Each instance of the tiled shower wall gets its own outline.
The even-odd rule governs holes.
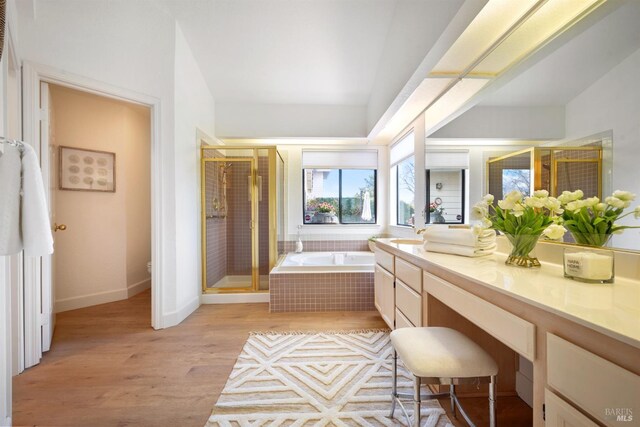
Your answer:
[[[228,170],[227,179],[227,193],[228,213],[226,238],[227,254],[227,275],[250,275],[252,267],[251,232],[250,226],[251,216],[251,203],[249,199],[249,188],[248,177],[251,173],[251,162],[233,162],[233,166]]]
[[[358,272],[356,273],[316,273],[312,274],[286,273],[270,275],[270,312],[311,312],[334,311],[365,311],[374,310],[374,272]]]
[[[206,276],[206,284],[209,288],[227,275],[227,218],[206,218],[206,258],[207,267]],[[214,198],[221,199],[222,190],[220,185],[219,168],[220,164],[216,162],[208,162],[205,167],[205,196],[207,216],[213,215],[214,211],[212,205]]]

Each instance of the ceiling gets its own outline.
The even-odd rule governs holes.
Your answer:
[[[398,0],[318,0],[209,0],[184,2],[171,0],[161,2],[164,8],[176,18],[201,68],[217,102],[271,104],[312,104],[363,105],[367,104]]]
[[[561,46],[532,65],[524,63],[522,71],[504,85],[500,85],[483,98],[479,105],[490,106],[564,106],[627,57],[640,48],[640,1],[630,1],[567,41]]]
[[[178,0],[160,0],[161,7],[176,18],[212,91],[217,103],[342,105],[366,106],[370,100],[378,72],[385,60],[385,55],[392,56],[395,52],[385,52],[388,40],[405,40],[405,46],[414,46],[417,39],[425,39],[430,30],[430,22],[448,22],[460,5],[461,1],[443,0],[193,0],[186,2]],[[393,20],[408,7],[412,7],[418,19],[404,20],[405,26]],[[405,64],[399,63],[396,72],[406,74]],[[424,50],[419,53],[418,63],[428,53]],[[430,36],[431,45],[437,39]],[[413,62],[411,73],[418,64]],[[407,58],[414,54],[407,50]]]

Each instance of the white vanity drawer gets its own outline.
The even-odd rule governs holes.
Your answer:
[[[396,277],[403,281],[407,285],[412,288],[415,292],[421,293],[422,287],[422,271],[420,268],[413,265],[399,258],[396,258],[395,263],[395,273]]]
[[[395,329],[397,329],[409,327],[414,327],[416,326],[412,324],[410,320],[406,318],[402,312],[396,308],[395,313]]]
[[[394,259],[395,257],[391,254],[380,249],[376,247],[375,252],[375,259],[377,264],[378,264],[389,272],[393,274],[394,272]]]
[[[640,376],[624,369],[586,350],[552,334],[547,333],[547,383],[556,390],[579,407],[607,426],[640,425],[637,418],[640,413]],[[617,421],[616,414],[611,414],[615,409],[628,410],[628,415],[633,415],[633,422],[626,422]]]
[[[422,316],[421,314],[422,302],[421,295],[417,293],[396,277],[396,309],[402,312],[409,321],[415,326],[421,326],[421,320]]]
[[[508,312],[432,274],[425,272],[423,279],[423,291],[433,296],[493,336],[532,362],[535,358],[535,325]]]
[[[597,427],[599,426],[548,389],[545,389],[545,427]]]

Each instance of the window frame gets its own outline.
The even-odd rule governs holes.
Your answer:
[[[465,224],[465,215],[466,207],[465,203],[466,197],[466,169],[450,169],[453,170],[461,170],[461,218],[460,222],[444,222],[444,224]],[[430,201],[430,173],[432,169],[425,169],[425,197],[426,195],[424,214],[425,224],[432,224],[431,222],[430,213],[428,212],[428,208]]]
[[[342,222],[342,170],[359,170],[356,168],[325,168],[338,171],[338,209],[337,213],[338,223],[320,223],[306,222],[305,218],[306,212],[306,171],[316,169],[318,168],[302,168],[302,190],[303,194],[302,201],[303,225],[322,226],[352,225],[357,226],[378,225],[378,218],[377,214],[378,210],[378,180],[377,169],[358,169],[373,171],[374,177],[374,198],[373,211],[372,213],[374,221],[372,222]]]

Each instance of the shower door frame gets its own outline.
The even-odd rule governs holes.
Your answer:
[[[200,148],[201,160],[201,251],[202,275],[202,294],[244,293],[269,293],[268,289],[260,290],[260,274],[259,233],[261,225],[269,228],[269,271],[274,267],[278,259],[277,240],[278,236],[277,223],[277,212],[276,189],[277,183],[275,178],[277,150],[276,146],[238,146],[216,145],[204,145]],[[251,166],[251,245],[252,267],[250,287],[207,288],[207,247],[206,224],[207,220],[206,207],[206,188],[205,184],[206,172],[206,163],[215,162],[250,162]],[[260,150],[267,150],[268,154],[269,198],[268,219],[261,221],[259,217],[258,170],[258,163]],[[209,150],[251,150],[253,157],[206,157],[205,152]],[[231,214],[228,210],[227,217]]]

